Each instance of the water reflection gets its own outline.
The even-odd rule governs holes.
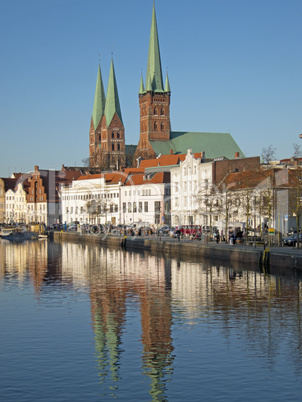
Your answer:
[[[91,324],[94,332],[95,352],[99,382],[104,394],[120,397],[124,376],[123,362],[128,359],[126,345],[139,339],[141,343],[140,354],[140,374],[149,378],[149,392],[152,400],[167,400],[167,385],[172,379],[177,356],[173,339],[173,328],[207,325],[208,329],[219,325],[226,341],[234,337],[244,340],[248,352],[266,360],[267,365],[273,369],[282,352],[292,362],[297,376],[301,374],[302,337],[301,332],[301,281],[298,277],[266,275],[258,270],[244,270],[164,258],[156,256],[106,249],[87,244],[59,243],[43,241],[13,245],[2,241],[0,245],[0,280],[3,285],[17,282],[21,288],[23,283],[30,281],[37,297],[47,294],[60,284],[60,291],[84,289],[89,295],[91,310]],[[136,321],[138,321],[140,335],[136,339]]]

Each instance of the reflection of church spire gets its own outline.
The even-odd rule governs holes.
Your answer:
[[[170,291],[166,291],[170,287],[171,273],[170,260],[169,264],[165,264],[164,268],[165,272],[165,280],[155,284],[155,286],[148,286],[144,292],[141,292],[141,305],[142,327],[143,332],[142,337],[142,341],[144,348],[143,363],[144,361],[144,374],[148,375],[151,379],[151,387],[150,394],[154,400],[163,400],[165,396],[167,375],[171,375],[173,370],[172,366],[173,360],[172,352],[173,350],[171,332],[171,324],[172,326]],[[157,269],[163,269],[162,266]]]
[[[126,289],[118,282],[108,283],[108,278],[99,278],[98,284],[91,285],[91,291],[90,295],[91,301],[93,328],[94,327],[97,358],[99,371],[100,381],[102,383],[108,382],[111,392],[118,387],[117,383],[120,379],[119,372],[119,364],[121,351],[120,347],[121,339],[122,326],[125,320],[124,314],[125,310]]]
[[[93,321],[94,319],[94,325],[95,339],[100,381],[103,384],[111,371],[110,377],[113,382],[117,382],[120,378],[118,373],[120,352],[119,347],[120,342],[119,327],[118,323],[115,321],[113,316],[104,317],[102,308],[97,308],[94,314]]]

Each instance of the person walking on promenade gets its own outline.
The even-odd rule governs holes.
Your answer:
[[[217,232],[216,235],[216,243],[218,244],[220,239],[219,232]]]

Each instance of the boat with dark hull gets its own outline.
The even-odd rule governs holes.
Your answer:
[[[36,239],[37,237],[36,235],[30,232],[24,231],[12,231],[11,233],[7,234],[2,234],[1,237],[2,239],[7,240],[13,242],[23,242],[23,241]]]

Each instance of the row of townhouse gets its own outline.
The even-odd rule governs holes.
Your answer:
[[[261,166],[259,157],[240,158],[236,154],[234,159],[220,158],[208,160],[203,152],[194,155],[189,149],[186,154],[160,156],[151,160],[139,160],[139,166],[121,171],[94,174],[88,169],[62,167],[60,171],[40,170],[37,165],[32,173],[18,174],[9,179],[0,179],[0,212],[1,222],[12,223],[24,223],[39,222],[48,225],[54,223],[111,224],[116,225],[143,222],[149,225],[167,224],[172,226],[187,225],[215,226],[220,230],[226,231],[230,228],[250,226],[254,228],[261,228],[265,225],[286,232],[300,216],[300,198],[296,196],[300,191],[300,166]]]
[[[62,185],[60,190],[61,200],[62,221],[68,223],[75,222],[97,224],[103,224],[110,223],[114,225],[123,224],[128,225],[135,222],[144,222],[150,225],[169,224],[167,225],[195,224],[208,225],[211,218],[208,213],[198,213],[200,193],[207,194],[210,189],[217,185],[230,173],[247,169],[256,170],[260,168],[260,157],[248,158],[239,158],[237,154],[233,160],[222,158],[214,160],[207,160],[204,153],[193,154],[189,149],[186,154],[176,155],[164,155],[152,160],[142,160],[137,168],[126,169],[122,172],[106,173],[80,177],[70,184]]]
[[[281,163],[268,166],[260,165],[260,157],[244,158],[236,158],[231,160],[224,158],[208,161],[195,156],[188,150],[185,160],[181,161],[178,166],[170,169],[171,175],[171,213],[172,225],[184,224],[189,225],[215,226],[219,231],[226,233],[231,229],[254,228],[260,232],[264,229],[272,228],[285,234],[291,227],[300,227],[302,208],[302,169],[298,163],[287,164]]]
[[[82,224],[105,224],[110,223],[114,225],[125,224],[129,224],[142,221],[151,224],[158,224],[161,222],[169,222],[170,210],[170,172],[140,173],[123,172],[105,173],[81,177],[69,184],[65,185],[61,185],[61,195],[62,221],[67,223],[78,222]],[[169,198],[166,202],[164,198]]]
[[[12,224],[13,223],[23,224],[36,223],[43,223],[46,225],[57,223],[61,220],[61,210],[59,194],[59,186],[63,183],[68,183],[84,174],[83,170],[79,170],[75,168],[70,171],[66,170],[63,165],[61,170],[45,170],[35,166],[34,171],[27,173],[20,173],[14,174],[9,178],[0,178],[0,223]]]

